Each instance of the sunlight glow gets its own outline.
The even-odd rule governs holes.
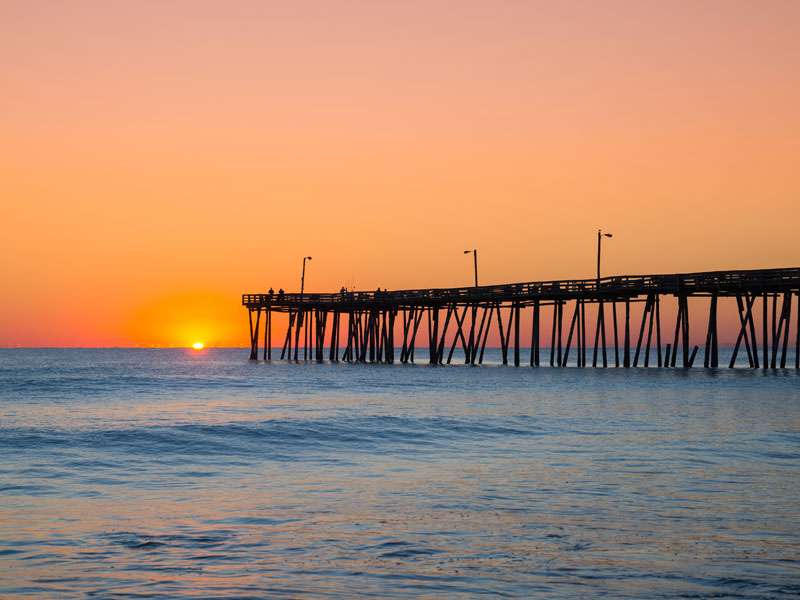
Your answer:
[[[194,344],[193,342],[192,348],[195,350],[201,350],[204,348],[204,344],[201,342],[195,342]]]

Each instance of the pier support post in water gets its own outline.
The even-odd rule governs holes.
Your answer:
[[[797,303],[796,326],[796,331],[795,354],[795,369],[800,369],[800,291],[797,294]]]
[[[679,297],[679,310],[680,314],[679,321],[681,328],[681,332],[683,351],[683,355],[682,359],[684,368],[689,368],[693,361],[694,353],[690,358],[689,353],[689,332],[690,334],[689,322],[688,299],[684,294]],[[673,360],[673,367],[674,365],[674,358]]]
[[[249,360],[257,360],[258,356],[258,342],[260,318],[261,314],[261,308],[255,309],[256,315],[256,320],[254,325],[253,320],[253,314],[254,310],[249,310],[250,338],[250,342],[251,346]]]
[[[739,317],[740,327],[729,364],[729,368],[734,368],[736,360],[742,341],[744,340],[747,353],[749,368],[758,368],[758,357],[757,352],[753,352],[755,344],[751,350],[750,335],[748,327],[753,328],[752,309],[755,300],[755,296],[749,297],[745,296],[744,302],[740,293],[736,295],[737,311]],[[753,339],[755,342],[755,336],[753,335]]]
[[[762,347],[763,351],[762,360],[763,369],[769,369],[768,340],[768,295],[765,291],[762,296]]]
[[[620,367],[619,340],[618,335],[617,310],[617,302],[612,302],[613,320],[614,349],[615,353],[615,369]]]
[[[555,353],[556,347],[556,329],[558,321],[559,305],[559,301],[555,300],[553,303],[553,313],[551,327],[550,357],[549,362],[550,367],[554,366]],[[561,361],[559,355],[558,365],[561,366]],[[560,345],[560,339],[559,341],[559,347]]]
[[[560,364],[561,367],[566,367],[567,365],[574,332],[576,329],[576,324],[579,317],[579,304],[576,300],[575,308],[571,319],[564,350],[561,363]]]
[[[718,368],[717,321],[717,296],[712,294],[709,307],[709,315],[705,348],[704,357],[704,368]]]
[[[263,358],[265,360],[271,360],[271,315],[272,311],[268,305],[265,309],[264,337]]]
[[[602,364],[603,368],[607,368],[606,336],[604,303],[601,299],[597,304],[598,308],[597,313],[593,352],[592,365],[593,367],[597,367],[598,355],[599,350],[598,345],[601,344]]]
[[[788,341],[788,332],[790,324],[791,306],[792,293],[786,292],[783,295],[779,320],[773,335],[772,360],[771,367],[775,369],[778,363],[777,357],[780,351],[780,368],[785,368],[786,364],[786,356]],[[777,305],[777,297],[773,296],[773,302]]]
[[[520,366],[520,325],[519,321],[520,313],[520,306],[518,302],[513,304],[514,320],[514,366]]]
[[[539,354],[539,331],[540,309],[540,304],[538,299],[534,301],[533,309],[532,322],[531,347],[530,366],[540,367]]]
[[[624,368],[630,368],[630,301],[627,297],[625,300],[625,312],[624,335],[624,355],[623,359]]]
[[[586,322],[585,299],[581,297],[580,302],[581,313],[580,316],[580,326],[581,334],[580,338],[581,342],[581,367],[586,367],[586,356],[587,352],[586,333]]]
[[[491,316],[491,308],[486,305],[482,305],[482,315],[477,335],[475,339],[475,348],[471,351],[470,364],[473,365],[482,363],[483,355],[483,347],[485,346],[486,334],[488,331],[487,316]],[[478,346],[482,350],[478,353]]]
[[[640,329],[637,341],[633,364],[634,367],[637,367],[643,340],[648,317],[651,309],[652,295],[648,293],[641,319]]]

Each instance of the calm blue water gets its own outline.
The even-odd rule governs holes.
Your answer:
[[[793,371],[605,370],[249,363],[244,350],[0,350],[0,596],[49,597],[463,597],[490,596],[576,598],[604,595],[611,597],[779,598],[800,596],[800,376]]]

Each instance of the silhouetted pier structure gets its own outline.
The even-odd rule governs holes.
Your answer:
[[[719,298],[734,298],[738,315],[738,334],[729,365],[732,369],[740,352],[746,353],[750,368],[786,368],[794,296],[797,320],[800,324],[800,267],[636,276],[617,276],[594,279],[530,282],[470,287],[369,292],[244,294],[241,302],[249,310],[251,359],[258,359],[259,341],[263,334],[263,359],[270,361],[278,350],[271,347],[273,313],[287,313],[288,319],[279,359],[383,363],[414,362],[416,347],[426,345],[430,364],[451,363],[456,348],[462,349],[465,363],[481,365],[491,329],[497,330],[503,364],[520,365],[523,343],[528,350],[529,366],[540,367],[543,336],[550,356],[543,358],[552,366],[566,367],[573,351],[577,367],[585,367],[590,353],[592,366],[692,367],[700,347],[690,345],[689,298],[707,298],[704,367],[719,367],[717,320]],[[675,323],[662,332],[661,300],[669,295],[678,299]],[[800,329],[795,325],[794,368],[800,368]],[[532,311],[529,336],[520,331],[522,311]],[[631,314],[631,303],[644,303],[641,318],[634,324]],[[587,330],[586,306],[596,304],[594,319]],[[548,332],[541,327],[545,310],[552,318]],[[425,340],[418,340],[422,328]]]

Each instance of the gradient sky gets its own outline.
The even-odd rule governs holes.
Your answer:
[[[800,1],[413,2],[45,2],[4,0],[0,5],[0,228],[0,346],[186,345],[198,338],[215,345],[246,345],[246,317],[238,294],[273,287],[298,288],[301,255],[314,255],[306,283],[310,291],[462,285],[471,282],[471,264],[462,249],[479,247],[482,283],[593,276],[595,231],[599,226],[616,234],[604,248],[607,274],[800,265]]]

